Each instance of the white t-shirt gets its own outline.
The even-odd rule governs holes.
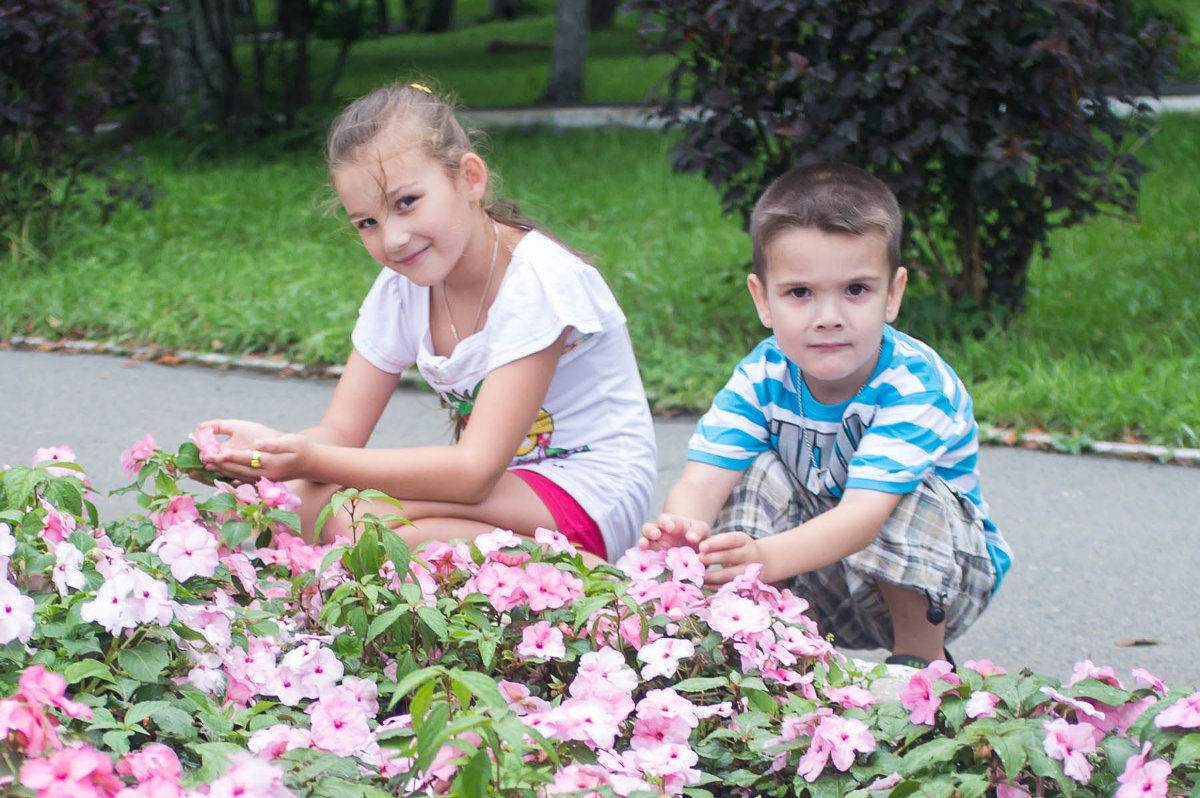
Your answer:
[[[531,230],[518,242],[482,330],[460,341],[448,358],[433,354],[429,323],[429,290],[384,267],[362,304],[351,339],[357,351],[372,364],[388,373],[400,373],[413,364],[432,388],[463,415],[469,414],[481,383],[491,370],[547,348],[568,328],[567,339],[537,421],[511,461],[512,465],[538,472],[568,492],[598,524],[612,561],[635,544],[652,498],[658,463],[651,417],[622,312],[604,279],[594,268],[545,235]]]

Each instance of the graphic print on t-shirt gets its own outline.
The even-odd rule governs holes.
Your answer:
[[[515,452],[515,462],[535,462],[547,459],[564,457],[589,450],[587,445],[568,449],[555,447],[551,444],[554,428],[553,418],[549,412],[541,407],[530,430]],[[460,393],[452,391],[443,396],[443,401],[449,408],[455,420],[456,428],[460,430],[465,427],[473,410],[473,405],[483,382],[479,382],[470,392]]]
[[[835,432],[822,432],[773,418],[769,424],[772,445],[799,485],[804,485],[810,493],[841,497],[846,482],[849,462],[863,437],[866,426],[862,418],[854,414],[848,414]]]

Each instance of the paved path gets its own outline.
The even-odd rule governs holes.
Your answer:
[[[1173,684],[1200,685],[1200,580],[1196,578],[1200,469],[990,447],[980,455],[983,485],[995,519],[1016,551],[1017,564],[983,618],[951,648],[957,659],[989,658],[1013,670],[1025,667],[1065,679],[1080,658],[1111,665],[1124,680],[1132,666],[1144,666]],[[105,491],[126,484],[117,460],[120,453],[150,431],[164,448],[175,448],[203,418],[230,415],[254,418],[287,429],[315,423],[333,390],[333,381],[190,366],[170,367],[103,355],[0,351],[0,463],[26,464],[39,446],[72,445],[97,487]],[[416,444],[444,441],[447,430],[431,393],[402,387],[390,405],[371,445]],[[660,485],[655,509],[681,466],[693,418],[656,419],[660,451]],[[102,519],[134,509],[125,496],[101,500]],[[1154,640],[1152,645],[1122,646],[1130,640]]]

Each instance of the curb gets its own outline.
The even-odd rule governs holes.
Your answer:
[[[114,342],[65,339],[55,340],[31,336],[15,336],[0,340],[0,349],[81,354],[101,354],[128,357],[136,361],[148,361],[170,366],[188,364],[224,369],[236,369],[276,375],[281,377],[336,378],[344,372],[341,365],[314,367],[281,359],[172,349],[163,347],[122,345]],[[1091,440],[1082,436],[1060,435],[1038,432],[1024,432],[980,424],[980,444],[984,445],[1031,449],[1068,454],[1090,454],[1132,461],[1147,461],[1191,467],[1200,467],[1200,448],[1175,448],[1157,445]],[[424,383],[411,369],[401,375],[401,386],[407,389],[423,389]]]

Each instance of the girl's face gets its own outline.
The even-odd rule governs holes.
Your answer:
[[[486,168],[475,153],[462,155],[458,175],[450,177],[443,166],[415,145],[393,154],[374,152],[356,162],[338,168],[333,177],[334,188],[368,251],[375,260],[422,286],[432,286],[446,279],[462,259],[478,236],[484,216],[475,204],[482,198],[487,180]]]

